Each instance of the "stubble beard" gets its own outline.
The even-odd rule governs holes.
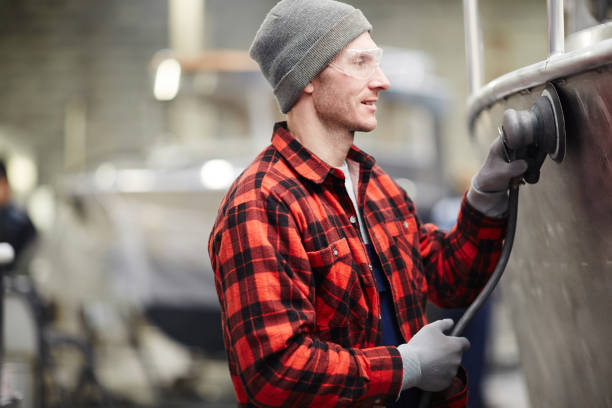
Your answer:
[[[356,132],[370,132],[376,127],[376,123],[372,126],[367,125],[360,123],[358,110],[350,104],[350,101],[345,101],[343,97],[335,92],[327,90],[322,94],[318,96],[315,102],[315,106],[320,119],[328,129],[333,130],[349,132],[353,134]]]

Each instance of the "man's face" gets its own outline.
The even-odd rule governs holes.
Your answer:
[[[371,75],[365,78],[352,76],[343,67],[350,63],[357,63],[363,50],[363,57],[372,58],[371,50],[376,50],[377,46],[367,31],[350,43],[336,56],[331,65],[327,67],[312,81],[313,89],[312,96],[315,109],[319,117],[331,128],[338,128],[349,131],[357,131],[366,132],[374,130],[377,126],[376,113],[376,104],[379,92],[386,90],[390,84],[380,67],[376,66]]]

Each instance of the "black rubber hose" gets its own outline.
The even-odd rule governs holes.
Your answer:
[[[461,336],[465,328],[481,308],[492,293],[503,274],[511,253],[516,230],[518,211],[518,201],[520,180],[513,180],[510,186],[509,203],[509,212],[506,236],[499,260],[490,278],[485,286],[477,297],[454,326],[450,334],[452,336]],[[431,404],[432,392],[423,392],[418,408],[429,408]]]

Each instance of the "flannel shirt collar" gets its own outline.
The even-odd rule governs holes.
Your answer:
[[[339,182],[344,182],[344,177],[343,172],[329,165],[315,155],[305,147],[291,135],[288,129],[286,121],[275,123],[272,139],[272,144],[294,170],[301,176],[317,184],[321,184],[329,177]],[[371,156],[352,145],[348,153],[348,159],[352,160],[360,164],[360,168],[369,172],[375,164],[375,159]]]

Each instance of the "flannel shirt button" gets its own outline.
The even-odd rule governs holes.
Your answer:
[[[409,225],[407,221],[404,221],[403,224],[404,227],[407,228],[408,228],[408,224]]]
[[[372,264],[368,264],[368,267],[370,271],[373,271],[373,267]]]
[[[349,219],[350,223],[355,224],[357,220],[355,216],[353,215],[351,215]]]
[[[335,247],[332,252],[334,256],[337,256],[338,255],[338,251]]]

